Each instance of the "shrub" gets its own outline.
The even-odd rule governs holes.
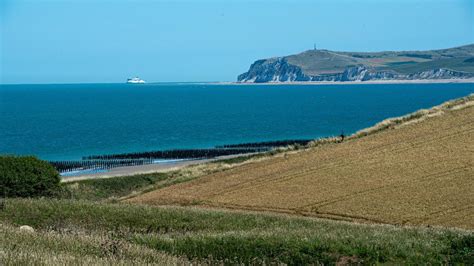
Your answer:
[[[451,240],[451,246],[445,252],[448,256],[450,264],[457,265],[457,264],[474,265],[474,235],[465,235],[463,237]]]
[[[60,188],[60,179],[59,174],[51,164],[31,156],[24,157],[8,156],[0,156],[0,190],[1,196],[10,197],[27,197],[50,196],[56,193]]]

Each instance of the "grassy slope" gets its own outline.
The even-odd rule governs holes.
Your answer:
[[[43,230],[35,233],[23,232],[13,225],[0,224],[0,260],[0,264],[5,265],[118,265],[147,264],[174,265],[179,264],[181,265],[189,263],[187,259],[174,256],[117,238],[112,233],[103,231],[91,233],[87,233],[79,231],[69,232],[60,232],[47,230]]]
[[[348,67],[356,65],[363,65],[373,67],[382,70],[391,70],[403,74],[415,73],[440,68],[446,68],[458,71],[474,73],[474,62],[464,61],[474,57],[474,45],[467,45],[450,49],[423,51],[404,51],[396,52],[390,51],[369,53],[371,52],[340,52],[324,50],[309,50],[299,54],[288,56],[286,58],[290,63],[301,67],[305,74],[314,75],[343,72]]]
[[[473,255],[474,234],[468,232],[433,228],[415,228],[380,225],[368,225],[275,215],[183,208],[161,208],[136,205],[96,203],[81,201],[39,199],[35,200],[12,199],[7,201],[6,209],[0,212],[0,234],[2,238],[0,245],[0,260],[9,263],[40,263],[44,264],[72,262],[111,263],[117,262],[156,263],[186,263],[185,258],[205,262],[280,262],[294,264],[317,262],[330,263],[353,260],[368,264],[377,262],[436,263],[461,261],[469,263]],[[33,226],[38,232],[31,234],[19,232],[16,226],[25,224]]]
[[[264,210],[293,213],[353,221],[363,221],[400,224],[425,224],[451,226],[473,229],[474,173],[472,151],[474,132],[474,100],[472,96],[461,103],[448,103],[429,112],[422,112],[390,122],[384,122],[372,130],[378,134],[368,134],[364,131],[342,143],[325,145],[294,154],[281,155],[270,159],[246,164],[226,171],[221,171],[190,181],[150,192],[129,200],[129,201],[153,204],[198,204],[239,209]],[[409,119],[418,119],[423,121],[415,123]],[[386,130],[394,127],[399,127],[394,130]]]
[[[58,198],[81,200],[95,200],[93,201],[103,200],[114,201],[131,194],[137,193],[144,190],[154,188],[156,184],[166,182],[175,173],[155,173],[151,174],[147,174],[100,179],[95,179],[72,182],[62,184],[62,190]]]
[[[474,64],[472,61],[471,63],[465,62],[466,57],[459,58],[450,58],[428,61],[422,62],[415,64],[400,64],[396,66],[390,66],[394,71],[401,73],[406,74],[423,71],[427,71],[441,67],[454,70],[466,72],[474,73]]]
[[[302,68],[303,72],[312,75],[334,73],[338,73],[343,72],[346,68],[350,66],[354,66],[359,64],[363,64],[365,60],[329,51],[317,50],[319,51],[307,51],[300,54],[287,57],[288,62],[294,65],[300,66]]]

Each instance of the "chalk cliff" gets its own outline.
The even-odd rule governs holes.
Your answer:
[[[339,52],[324,50],[311,50],[296,55],[258,60],[253,63],[248,71],[238,76],[238,82],[249,83],[284,82],[341,81],[395,80],[440,79],[459,79],[474,78],[474,44],[450,49],[426,51],[380,52],[371,53]]]

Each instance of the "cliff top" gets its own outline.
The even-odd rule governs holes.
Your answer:
[[[361,66],[376,71],[393,73],[399,75],[412,75],[418,73],[440,69],[444,69],[471,74],[474,74],[474,44],[447,49],[420,51],[392,51],[370,52],[345,52],[325,50],[309,50],[298,54],[267,59],[258,60],[251,66],[257,66],[268,65],[280,60],[287,63],[291,66],[301,69],[302,74],[308,76],[312,76],[342,73],[349,68],[357,66]],[[255,69],[251,68],[248,73],[252,72],[256,73]]]

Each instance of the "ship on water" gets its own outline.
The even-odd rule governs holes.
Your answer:
[[[128,78],[126,83],[137,84],[142,84],[146,82],[144,80],[139,78],[140,77],[136,77],[132,78]]]

